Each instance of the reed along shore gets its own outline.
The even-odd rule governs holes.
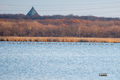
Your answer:
[[[109,43],[120,43],[120,38],[92,38],[78,37],[20,37],[8,36],[2,37],[4,36],[0,36],[0,41],[26,41],[39,42],[96,42]]]

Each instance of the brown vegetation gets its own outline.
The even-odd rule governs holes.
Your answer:
[[[34,42],[32,41],[39,42],[100,42],[105,43],[103,42],[112,43],[120,43],[120,38],[86,38],[72,37],[11,37],[7,36],[9,37],[4,37],[0,36],[0,41],[30,41]]]
[[[41,20],[35,20],[27,19],[29,20],[19,19],[0,19],[0,36],[20,36],[37,37],[93,37],[110,38],[120,38],[120,21],[98,21],[100,20],[92,21],[88,20],[74,19],[66,20],[68,19],[57,19],[53,20],[49,19]]]

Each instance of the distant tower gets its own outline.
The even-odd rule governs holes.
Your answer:
[[[33,6],[31,9],[27,14],[28,15],[39,15],[35,9],[34,8]]]

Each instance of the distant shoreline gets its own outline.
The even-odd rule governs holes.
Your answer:
[[[4,36],[0,36],[0,41],[26,41],[39,42],[96,42],[109,43],[120,43],[120,38],[93,38],[79,37],[21,37],[7,36],[2,37]]]

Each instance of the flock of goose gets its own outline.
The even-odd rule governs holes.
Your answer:
[[[63,45],[117,45],[114,43],[100,43],[86,42],[11,42],[13,41],[9,42],[0,41],[0,44],[42,44],[40,45],[45,44],[54,44],[58,45],[56,44]]]

